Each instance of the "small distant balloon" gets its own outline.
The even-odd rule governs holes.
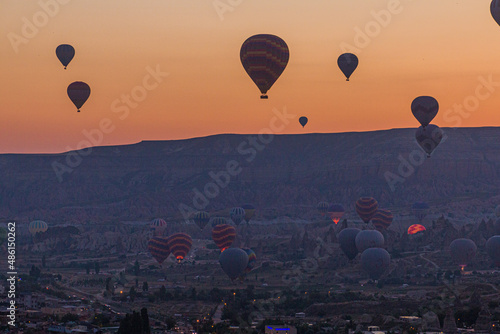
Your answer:
[[[304,116],[303,116],[299,118],[299,122],[304,128],[306,124],[307,124],[308,120],[308,118]]]
[[[414,224],[410,226],[407,231],[408,235],[410,235],[417,234],[417,233],[425,231],[426,229],[423,225],[419,224]]]
[[[368,224],[376,212],[378,208],[378,202],[372,197],[361,197],[356,201],[355,208],[358,215],[366,224]]]
[[[335,204],[330,205],[327,210],[328,214],[334,223],[337,224],[343,216],[345,212],[345,210],[342,204],[338,203],[333,203]]]
[[[430,157],[433,151],[435,150],[442,140],[443,136],[443,132],[437,125],[430,124],[424,128],[422,126],[417,129],[415,136],[417,142],[422,149],[427,153],[427,157],[431,158]]]
[[[190,251],[192,244],[192,237],[185,233],[176,233],[168,237],[167,242],[167,246],[169,250],[174,256],[177,260],[180,263]]]
[[[423,220],[426,216],[429,210],[429,205],[425,202],[415,202],[412,206],[412,212],[419,222],[421,224]]]
[[[80,112],[79,108],[80,109],[90,96],[90,88],[86,83],[77,81],[70,84],[67,89],[67,93],[70,99],[74,104],[76,107],[78,112]]]
[[[168,237],[159,236],[155,237],[154,237],[148,241],[148,249],[151,255],[156,259],[159,264],[162,264],[165,259],[169,256],[170,252],[168,245]]]
[[[317,205],[317,209],[319,213],[323,216],[328,212],[329,204],[328,202],[319,202]]]
[[[204,211],[200,211],[195,213],[193,219],[196,225],[202,230],[203,230],[209,221],[210,219],[210,214]]]
[[[238,226],[245,217],[245,210],[241,207],[235,207],[230,210],[230,217],[233,222]]]
[[[74,49],[71,45],[65,44],[60,44],[56,49],[56,54],[58,58],[64,67],[65,70],[66,68],[73,58],[75,54],[75,50]]]
[[[390,226],[393,220],[393,215],[391,211],[390,210],[382,209],[378,209],[372,218],[372,224],[374,225],[376,229],[380,231],[385,230]]]
[[[439,105],[436,99],[432,97],[428,96],[421,96],[414,99],[411,105],[411,110],[414,116],[420,123],[424,128],[427,127],[437,114],[439,109]]]
[[[462,270],[467,265],[474,259],[476,254],[477,248],[476,244],[472,240],[463,238],[459,238],[452,241],[450,248],[451,256],[454,262],[460,266]]]
[[[349,81],[349,79],[353,72],[354,72],[358,65],[358,60],[357,56],[351,53],[345,53],[341,55],[340,55],[337,61],[339,67],[345,76],[346,77],[346,81]]]

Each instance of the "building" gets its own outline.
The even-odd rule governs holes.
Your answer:
[[[266,325],[265,328],[265,334],[297,334],[297,330],[294,326],[280,325]]]

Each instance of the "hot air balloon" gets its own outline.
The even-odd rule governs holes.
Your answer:
[[[369,248],[362,252],[361,257],[361,263],[362,267],[369,275],[371,279],[376,280],[380,278],[390,265],[390,255],[385,249],[381,248]]]
[[[417,224],[413,224],[408,228],[408,232],[407,230],[408,235],[412,235],[426,230],[426,229],[423,225]]]
[[[241,206],[245,211],[245,220],[248,224],[253,217],[254,217],[256,208],[255,207],[254,205],[247,203]]]
[[[360,253],[369,248],[380,248],[384,246],[385,241],[383,235],[379,231],[375,230],[361,230],[356,236],[355,241],[356,247]]]
[[[345,213],[345,208],[341,205],[343,204],[335,203],[331,205],[330,205],[327,210],[329,216],[335,224],[337,224]]]
[[[180,262],[183,260],[190,250],[192,245],[192,237],[185,233],[175,233],[168,237],[167,242],[168,247],[171,253],[174,255],[178,262]]]
[[[500,25],[500,0],[492,0],[491,4],[490,5],[490,11],[492,16],[496,22],[496,23]]]
[[[351,53],[345,53],[341,55],[340,55],[337,61],[339,67],[345,76],[346,77],[346,81],[349,81],[349,79],[353,72],[354,72],[358,65],[358,60],[357,56]]]
[[[437,126],[430,123],[427,127],[423,128],[422,126],[418,128],[415,135],[417,143],[421,146],[422,149],[426,152],[428,157],[430,157],[432,153],[442,140],[443,136],[443,131]]]
[[[36,221],[32,221],[29,225],[29,232],[34,236],[38,233],[42,233],[47,231],[48,230],[48,226],[46,222],[39,220],[34,220]]]
[[[204,211],[200,211],[195,213],[193,219],[196,225],[202,230],[203,230],[209,221],[210,219],[210,215],[206,212]]]
[[[233,226],[226,224],[222,224],[220,225],[216,225],[212,230],[212,238],[215,243],[221,250],[223,252],[229,247],[231,246],[235,239],[236,235],[236,230]]]
[[[304,116],[303,116],[299,118],[299,122],[303,127],[307,124],[308,120],[308,118]]]
[[[56,49],[56,55],[60,62],[61,62],[65,69],[73,58],[75,54],[75,50],[74,49],[71,45],[65,44],[60,44]]]
[[[247,253],[248,257],[248,263],[244,271],[245,274],[247,274],[251,272],[255,267],[257,258],[255,253],[253,250],[246,248],[241,248]]]
[[[429,206],[427,203],[423,202],[415,202],[412,206],[412,212],[419,222],[421,224],[423,220],[427,214],[429,210]]]
[[[460,266],[463,271],[465,266],[469,264],[474,258],[476,254],[477,248],[476,244],[472,240],[463,238],[459,238],[452,241],[450,247],[451,256],[454,262]]]
[[[245,210],[241,207],[235,207],[231,209],[230,214],[231,220],[238,226],[245,217]]]
[[[243,44],[240,51],[240,59],[245,70],[253,81],[257,86],[262,94],[260,99],[268,99],[267,92],[283,72],[289,60],[289,50],[287,44],[280,38],[273,35],[261,34],[249,37]]]
[[[319,213],[323,216],[325,216],[328,211],[329,205],[327,202],[319,202],[317,205],[317,209]]]
[[[217,216],[218,217],[214,217],[210,218],[210,223],[212,227],[219,225],[229,224],[227,222],[227,219],[223,217]]]
[[[356,211],[360,218],[367,224],[368,224],[377,210],[378,208],[378,203],[374,198],[370,197],[360,197],[356,202]]]
[[[165,230],[167,226],[167,225],[166,221],[160,218],[155,218],[150,224],[150,228],[153,232],[153,236],[162,235]]]
[[[90,88],[86,83],[77,81],[70,84],[67,89],[67,93],[70,99],[74,104],[77,108],[77,111],[80,112],[79,108],[80,109],[90,96]]]
[[[414,116],[420,123],[425,129],[437,114],[438,113],[439,105],[436,99],[432,97],[428,96],[421,96],[414,99],[411,105],[411,110]]]
[[[390,210],[382,209],[378,209],[374,215],[372,219],[372,223],[375,227],[377,230],[381,231],[387,229],[391,224],[393,220],[393,215],[391,211]]]
[[[248,264],[248,254],[243,250],[239,248],[229,248],[220,254],[219,262],[223,270],[228,276],[232,280],[234,280],[243,274]]]
[[[151,238],[148,242],[148,249],[150,253],[156,260],[159,264],[162,264],[165,259],[169,256],[170,252],[168,245],[168,237],[158,236]]]
[[[353,260],[356,256],[358,254],[358,250],[356,246],[356,235],[362,230],[355,228],[347,228],[340,231],[338,235],[338,240],[341,248],[344,253],[349,259],[349,260]]]
[[[491,259],[493,260],[496,266],[500,266],[500,235],[496,235],[491,237],[490,237],[486,243],[486,250]]]

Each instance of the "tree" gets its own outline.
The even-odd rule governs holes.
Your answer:
[[[170,330],[176,326],[176,322],[175,318],[174,318],[170,316],[168,317],[167,317],[165,321],[167,328],[167,330]]]
[[[46,258],[45,253],[42,257],[42,267],[45,268],[46,266]]]
[[[164,285],[163,284],[160,288],[159,292],[159,296],[160,300],[166,301],[165,300],[167,299],[166,294],[166,289]]]
[[[142,291],[146,292],[147,290],[148,292],[148,287],[149,289],[147,281],[144,281],[142,287]]]
[[[141,311],[142,328],[142,332],[145,334],[150,334],[151,330],[150,329],[148,313],[147,312],[147,308],[142,308]]]
[[[79,319],[78,315],[70,313],[67,313],[62,317],[61,322],[67,323],[66,322],[74,321],[75,322],[79,320]]]
[[[140,266],[138,260],[136,260],[134,264],[133,271],[135,276],[139,276],[140,272]]]
[[[87,262],[86,265],[86,274],[89,275],[90,273],[91,266],[90,262]]]
[[[100,270],[100,266],[99,262],[96,261],[94,265],[95,273],[98,274],[99,274]]]
[[[134,286],[133,285],[130,289],[129,293],[130,301],[132,301],[132,303],[135,299],[137,294]]]

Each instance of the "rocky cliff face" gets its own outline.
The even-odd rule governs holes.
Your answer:
[[[374,196],[386,208],[408,207],[415,201],[422,200],[446,207],[448,211],[490,212],[499,203],[498,191],[500,184],[500,128],[443,129],[446,137],[430,159],[426,158],[414,140],[415,129],[400,129],[360,133],[285,135],[274,136],[271,142],[263,143],[258,136],[240,135],[222,135],[178,141],[146,142],[126,146],[102,147],[56,155],[0,155],[0,214],[6,219],[24,221],[43,219],[49,222],[107,222],[127,220],[147,220],[157,217],[182,218],[181,209],[220,211],[247,202],[253,203],[258,209],[257,218],[271,218],[288,215],[307,219],[314,215],[317,202],[326,200],[344,203],[347,211],[354,212],[354,201],[362,195]]]

